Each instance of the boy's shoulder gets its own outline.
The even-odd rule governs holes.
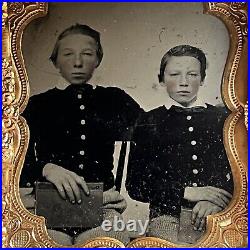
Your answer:
[[[230,113],[230,111],[224,104],[214,105],[210,104],[206,104],[207,106],[205,114],[206,118],[207,116],[208,121],[213,123],[216,124],[224,124],[224,123],[226,119]]]
[[[206,102],[207,108],[210,111],[212,111],[218,114],[219,115],[229,115],[230,111],[224,104],[220,104],[214,105],[207,103]]]
[[[137,125],[148,125],[157,123],[157,121],[162,120],[167,112],[167,109],[163,106],[159,106],[161,107],[158,107],[146,112],[146,111],[141,113],[138,119]]]
[[[41,111],[41,109],[48,108],[46,107],[51,106],[51,102],[53,102],[54,103],[57,99],[58,101],[58,95],[59,97],[62,91],[63,90],[57,89],[56,87],[54,88],[53,88],[41,93],[33,95],[29,98],[27,106],[27,109],[35,109]]]

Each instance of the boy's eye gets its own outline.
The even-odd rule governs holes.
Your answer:
[[[199,75],[196,73],[189,73],[190,76],[195,77]]]
[[[67,52],[62,55],[66,56],[69,56],[73,54],[72,52]]]
[[[93,52],[91,51],[82,51],[81,53],[82,55],[91,56],[93,55]]]
[[[176,76],[180,74],[176,73],[171,73],[168,75],[172,76]]]
[[[86,52],[82,54],[89,56],[90,56],[94,55],[90,52]]]

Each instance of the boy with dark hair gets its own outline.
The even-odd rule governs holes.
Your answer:
[[[149,236],[156,236],[177,242],[177,233],[179,229],[179,223],[181,207],[192,209],[192,222],[195,230],[203,230],[206,216],[221,211],[228,205],[233,193],[233,181],[230,167],[223,144],[223,125],[228,113],[226,109],[202,102],[198,95],[199,89],[203,84],[206,74],[206,56],[200,49],[187,45],[180,45],[169,50],[162,58],[159,77],[160,83],[165,87],[170,98],[167,104],[143,114],[138,120],[133,139],[134,143],[131,147],[126,185],[130,196],[136,200],[150,203],[150,214],[151,224],[149,228]]]

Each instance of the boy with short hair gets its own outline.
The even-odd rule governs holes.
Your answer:
[[[228,205],[233,193],[233,181],[230,167],[223,144],[223,127],[227,114],[227,109],[202,102],[198,97],[199,89],[203,84],[206,74],[206,56],[200,49],[187,45],[180,45],[169,50],[162,58],[159,77],[160,84],[165,86],[171,101],[167,104],[145,113],[138,119],[137,126],[134,132],[134,143],[131,147],[126,185],[130,196],[137,200],[150,203],[150,213],[151,225],[149,229],[149,236],[155,236],[170,240],[177,241],[177,233],[179,229],[179,223],[181,207],[192,208],[192,222],[195,230],[203,231],[206,216],[221,211]]]
[[[53,184],[62,198],[67,199],[74,205],[84,203],[82,200],[81,189],[89,196],[90,192],[87,183],[103,183],[103,218],[112,222],[115,217],[122,218],[121,214],[126,208],[126,201],[115,189],[113,170],[113,155],[116,141],[129,139],[129,131],[134,124],[141,110],[140,106],[124,91],[116,87],[110,87],[94,86],[89,83],[95,70],[101,63],[103,55],[99,32],[86,25],[76,24],[64,30],[58,37],[50,59],[62,77],[68,82],[68,86],[64,89],[55,88],[31,97],[23,114],[30,128],[30,141],[20,180],[20,186],[30,187],[36,181],[45,181]],[[49,230],[50,237],[62,245],[82,244],[88,240],[101,236],[107,236],[117,238],[125,244],[129,242],[129,237],[126,231],[116,233],[113,229],[106,233],[100,226],[89,230],[85,228],[72,228]]]

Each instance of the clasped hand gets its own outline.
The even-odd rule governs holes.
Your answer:
[[[217,213],[224,209],[229,203],[232,196],[230,193],[222,189],[210,186],[207,186],[203,187],[187,187],[185,190],[184,198],[192,202],[197,202],[192,211],[192,224],[194,225],[194,229],[197,230],[203,230],[205,226],[206,218],[209,215]]]
[[[44,166],[43,171],[43,175],[47,180],[55,185],[60,195],[63,199],[67,199],[68,198],[73,204],[77,202],[77,203],[81,204],[81,198],[80,189],[81,187],[86,194],[87,195],[89,195],[89,190],[87,185],[83,177],[80,176],[75,173],[57,165],[55,164],[49,163]]]

